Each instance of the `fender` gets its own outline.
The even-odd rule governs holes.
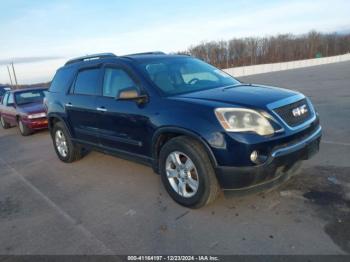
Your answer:
[[[66,123],[66,122],[63,117],[58,114],[54,113],[51,113],[47,116],[49,123],[48,127],[51,132],[51,123],[50,119],[52,118],[56,118],[59,119],[60,122],[62,122],[68,132],[70,137],[73,138],[72,133],[70,128]]]
[[[217,162],[215,157],[210,147],[202,137],[196,133],[192,131],[187,129],[174,126],[168,126],[166,127],[162,127],[156,130],[152,138],[152,152],[153,164],[153,168],[156,173],[158,173],[158,161],[157,144],[160,136],[165,133],[175,133],[188,136],[194,139],[199,142],[204,148],[207,153],[212,164],[215,169],[217,166]]]

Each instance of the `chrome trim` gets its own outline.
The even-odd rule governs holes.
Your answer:
[[[290,104],[298,101],[305,98],[306,97],[302,94],[300,93],[277,101],[270,103],[266,106],[271,110],[272,110],[276,108],[282,107],[282,106]]]
[[[312,140],[319,138],[321,135],[322,128],[320,125],[317,130],[308,137],[303,140],[296,143],[290,146],[287,146],[283,148],[273,151],[271,155],[273,157],[277,157],[285,155],[296,151],[306,146]]]
[[[66,103],[65,106],[68,107],[72,107],[74,106],[70,103]]]
[[[275,117],[281,121],[287,128],[294,131],[305,127],[312,123],[316,118],[316,113],[313,106],[311,102],[307,97],[302,94],[298,94],[269,104],[268,103],[267,107]],[[310,109],[310,112],[311,118],[301,124],[294,127],[291,126],[286,123],[274,110],[275,109],[301,100],[305,98],[307,102]]]
[[[108,110],[106,108],[98,107],[95,109],[98,111],[105,112]]]

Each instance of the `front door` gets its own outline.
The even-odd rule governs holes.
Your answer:
[[[141,155],[146,155],[147,141],[151,139],[147,137],[149,121],[146,112],[147,108],[147,104],[140,105],[133,101],[127,101],[117,100],[116,98],[120,90],[132,87],[140,88],[140,84],[128,69],[122,66],[113,65],[109,66],[105,66],[102,89],[100,95],[97,99],[96,103],[101,110],[98,118],[99,122],[100,140],[101,145],[107,148]]]

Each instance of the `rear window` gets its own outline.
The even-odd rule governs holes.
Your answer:
[[[15,97],[16,103],[17,105],[21,105],[33,103],[42,102],[44,98],[44,91],[42,90],[32,90],[34,91],[19,92],[15,93]]]
[[[67,90],[70,83],[72,79],[73,73],[71,69],[65,68],[63,68],[58,70],[51,84],[49,91],[52,92],[63,92]]]
[[[92,69],[86,69],[82,71],[79,72],[76,79],[73,93],[75,94],[90,95],[96,95],[97,93],[98,87],[100,80],[100,70],[99,68],[96,68]]]

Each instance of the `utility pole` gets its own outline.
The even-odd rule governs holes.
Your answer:
[[[11,75],[10,70],[8,64],[7,67],[6,65],[9,76],[12,89],[13,88],[13,84]]]
[[[14,77],[14,81],[16,85],[16,90],[18,88],[18,84],[16,75],[13,62],[10,64],[12,64],[12,68]]]

